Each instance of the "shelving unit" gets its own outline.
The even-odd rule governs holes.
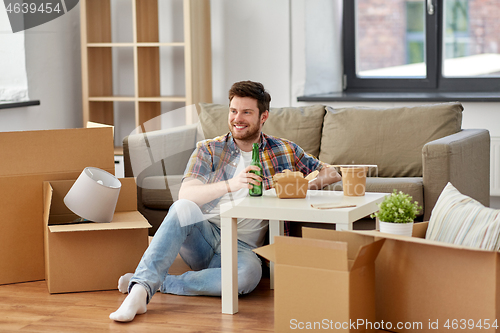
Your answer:
[[[189,105],[212,101],[211,72],[210,5],[210,0],[177,0],[182,1],[184,41],[160,42],[159,23],[159,4],[163,2],[171,2],[176,0],[81,0],[82,81],[83,99],[83,123],[91,121],[115,126],[115,105],[119,102],[133,103],[135,127],[141,126],[149,120],[162,114],[161,102],[175,102]],[[185,91],[184,95],[161,95],[160,68],[166,59],[161,58],[160,48],[181,48],[184,52],[184,71]],[[112,41],[112,1],[130,4],[132,15],[132,40],[124,42]],[[113,67],[119,71],[133,69],[133,93],[122,95],[113,93]],[[129,52],[132,56],[126,68],[117,68],[114,63],[113,52]],[[190,112],[186,112],[185,124],[193,123],[195,116]],[[147,130],[159,129],[159,124],[153,127]]]

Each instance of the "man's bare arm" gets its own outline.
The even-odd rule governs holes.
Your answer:
[[[243,188],[251,189],[252,184],[257,185],[262,181],[261,177],[249,172],[251,170],[258,170],[258,167],[254,166],[249,166],[240,173],[231,179],[214,183],[205,184],[201,181],[195,178],[189,177],[182,182],[179,194],[179,199],[187,199],[194,202],[200,206],[220,197],[229,192],[234,192]]]
[[[323,187],[333,183],[341,180],[341,177],[334,167],[323,167],[319,172],[317,176],[314,180],[310,181],[308,185],[308,189],[315,190],[322,189]]]

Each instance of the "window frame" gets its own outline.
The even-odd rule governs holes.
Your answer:
[[[344,69],[344,91],[368,91],[372,92],[399,91],[428,91],[451,92],[459,91],[478,92],[498,92],[500,88],[500,77],[446,77],[442,76],[443,42],[443,0],[431,0],[434,7],[434,15],[429,15],[427,9],[428,1],[424,1],[426,17],[425,21],[426,41],[425,51],[426,55],[426,68],[427,74],[425,78],[361,78],[356,75],[356,4],[357,0],[343,0],[343,21],[342,26]]]

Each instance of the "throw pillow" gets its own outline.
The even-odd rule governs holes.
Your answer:
[[[382,109],[361,107],[338,109],[328,107],[324,122],[319,160],[332,164],[377,164],[380,177],[422,177],[422,149],[425,144],[431,141],[456,133],[461,130],[462,111],[463,107],[459,102],[409,107],[399,107]]]
[[[206,103],[199,103],[200,107],[201,108],[197,109],[198,113],[198,117],[201,124],[204,136],[205,139],[209,139],[224,135],[229,132],[228,123],[229,106],[227,105],[216,104]]]
[[[263,127],[263,132],[269,135],[289,140],[294,142],[304,149],[308,153],[318,157],[322,131],[323,120],[325,115],[325,109],[323,105],[310,105],[312,106],[298,107],[270,108],[269,118]],[[229,109],[228,105],[200,103],[200,108],[198,114],[205,138],[212,138],[226,134],[229,130],[227,125]]]
[[[449,182],[443,190],[438,199],[435,206],[432,211],[426,235],[426,239],[473,247],[487,250],[496,251],[500,250],[500,210],[489,208],[484,206],[477,201],[467,196],[462,194]]]
[[[312,106],[297,107],[271,108],[269,118],[263,127],[263,132],[269,135],[289,140],[297,144],[306,152],[318,158],[322,132],[322,127],[325,114],[325,107],[322,105],[310,105]]]

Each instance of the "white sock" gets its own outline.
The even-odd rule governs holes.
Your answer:
[[[114,312],[110,314],[109,318],[116,321],[123,322],[128,322],[132,321],[137,314],[144,314],[147,310],[147,292],[145,288],[139,284],[134,284],[129,294],[125,299],[119,309]]]
[[[119,278],[118,285],[118,290],[123,293],[126,294],[128,293],[128,288],[131,277],[132,279],[133,273],[127,273]]]

